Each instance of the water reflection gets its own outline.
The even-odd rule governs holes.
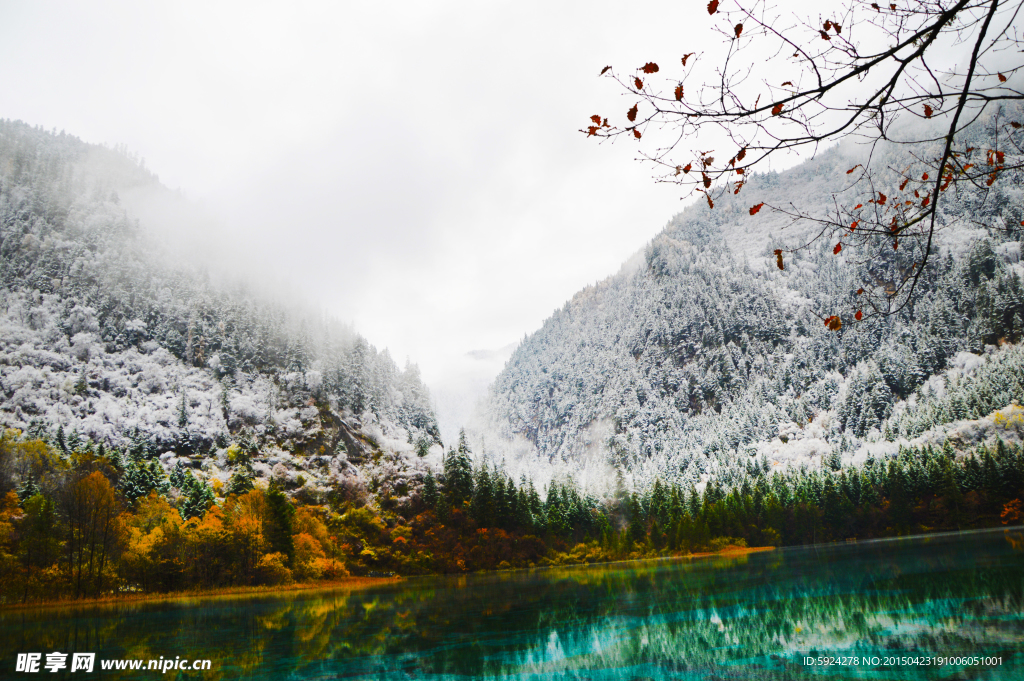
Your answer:
[[[109,606],[65,611],[24,611],[0,613],[0,677],[12,673],[16,652],[96,652],[98,658],[208,657],[214,666],[196,679],[460,678],[485,676],[524,679],[663,679],[876,678],[880,679],[1021,678],[1024,670],[1017,656],[1024,650],[1024,542],[1019,534],[986,533],[779,551],[725,559],[662,561],[413,580],[362,591],[296,592],[274,596]],[[803,665],[804,655],[892,656],[959,655],[1003,656],[1003,666],[984,668],[814,668]],[[137,672],[135,678],[152,677],[154,672]]]

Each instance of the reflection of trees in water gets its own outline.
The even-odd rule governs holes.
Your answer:
[[[783,664],[769,659],[772,654],[791,661],[807,652],[875,654],[882,649],[931,653],[1005,654],[1018,649],[1024,637],[1021,569],[1024,555],[993,546],[991,536],[987,544],[964,542],[868,545],[816,552],[779,552],[735,559],[685,562],[661,561],[571,569],[489,574],[474,578],[414,580],[371,591],[298,593],[281,598],[221,599],[191,603],[122,605],[74,612],[3,613],[0,617],[0,660],[28,650],[103,651],[101,657],[152,657],[181,655],[215,660],[205,679],[274,673],[308,677],[338,673],[357,675],[404,671],[411,674],[472,675],[552,672],[562,674],[580,668],[705,669],[740,663]]]

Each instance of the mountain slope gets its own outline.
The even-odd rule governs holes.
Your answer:
[[[729,485],[753,466],[766,469],[789,457],[791,465],[821,465],[823,459],[850,458],[870,439],[910,434],[889,420],[902,400],[913,399],[929,377],[943,372],[960,352],[978,353],[1021,336],[1024,302],[1019,259],[1022,209],[1019,174],[1005,174],[989,189],[963,191],[949,199],[940,217],[942,250],[930,260],[919,301],[899,316],[847,325],[838,333],[825,329],[820,319],[839,310],[845,316],[858,308],[854,292],[864,280],[886,281],[921,256],[915,245],[880,249],[862,262],[832,252],[833,243],[820,243],[787,258],[785,272],[776,269],[772,251],[806,242],[808,225],[789,226],[779,215],[751,218],[748,206],[770,198],[776,206],[792,202],[813,215],[829,210],[832,195],[849,185],[846,170],[854,163],[848,149],[835,148],[790,171],[752,177],[740,196],[726,195],[711,211],[702,203],[683,212],[618,274],[577,294],[520,345],[494,383],[483,428],[496,452],[499,440],[519,442],[510,458],[534,457],[579,477],[589,468],[605,466],[645,487],[657,478],[686,485],[713,477]],[[886,146],[877,152],[893,177],[907,162],[906,151]],[[982,120],[966,136],[985,146],[991,121]]]
[[[214,285],[203,271],[167,260],[157,239],[121,205],[119,194],[144,188],[166,192],[151,173],[125,152],[87,144],[69,135],[52,133],[18,122],[0,121],[0,418],[3,423],[58,442],[61,448],[142,446],[145,459],[159,456],[168,470],[179,462],[202,467],[201,476],[227,483],[234,463],[225,455],[229,444],[237,441],[255,453],[254,472],[296,489],[310,479],[309,489],[318,493],[387,452],[407,458],[417,445],[423,454],[440,439],[427,392],[414,365],[400,371],[385,350],[379,352],[350,328],[297,306],[274,302],[241,286]]]

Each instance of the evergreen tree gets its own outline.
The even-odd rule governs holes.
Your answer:
[[[494,514],[495,504],[495,489],[493,483],[493,477],[488,470],[485,462],[478,471],[473,488],[473,495],[471,505],[471,515],[480,527],[493,527],[495,518]]]
[[[286,554],[290,566],[294,557],[294,542],[293,538],[295,509],[285,494],[281,491],[276,482],[272,482],[267,493],[267,502],[270,522],[267,535],[272,551]]]
[[[35,568],[44,569],[52,567],[58,558],[61,543],[58,518],[55,505],[51,499],[43,494],[37,493],[23,500],[22,507],[25,512],[25,517],[18,527],[21,535],[19,546],[19,556],[23,565],[27,568]]]
[[[183,390],[177,413],[177,423],[178,427],[183,429],[188,426],[189,422],[187,407],[187,395]]]
[[[253,489],[253,481],[255,477],[255,473],[250,462],[246,459],[237,465],[227,485],[227,494],[235,496],[242,495]]]
[[[472,499],[473,493],[473,474],[469,448],[464,429],[460,433],[459,444],[456,450],[450,451],[444,462],[444,471],[445,493],[453,508],[460,508],[464,502]]]
[[[180,484],[174,484],[180,489],[182,496],[179,501],[179,508],[182,518],[186,520],[197,517],[201,518],[215,502],[215,496],[212,489],[208,483],[197,478],[190,472],[180,468],[176,468],[174,473],[180,473],[178,480]]]
[[[84,444],[77,430],[78,429],[73,429],[71,433],[67,438],[66,443],[66,450],[70,453],[79,452]]]
[[[647,536],[647,531],[645,517],[638,496],[634,493],[629,496],[629,519],[628,538],[631,543],[639,543],[645,540]]]
[[[514,525],[515,519],[517,515],[515,506],[517,498],[513,481],[500,472],[496,471],[494,477],[496,478],[495,491],[494,512],[495,524],[504,529],[511,529]]]
[[[436,509],[438,503],[439,495],[436,480],[431,470],[425,476],[421,495],[424,503],[428,510],[432,510]]]
[[[124,461],[120,449],[112,447],[108,452],[108,460],[113,468],[117,471],[123,471],[125,467]]]
[[[187,488],[190,480],[194,479],[192,475],[188,472],[187,472],[183,463],[179,461],[175,466],[169,477],[170,485],[184,492]]]
[[[170,485],[159,463],[154,460],[148,462],[134,461],[129,465],[119,482],[119,487],[126,500],[131,504],[155,491],[159,495],[164,496],[168,493]]]
[[[41,492],[39,487],[32,476],[30,476],[25,478],[23,482],[16,488],[16,493],[18,497],[20,507],[25,508],[25,504],[28,500]]]

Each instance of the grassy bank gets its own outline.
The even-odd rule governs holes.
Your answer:
[[[76,599],[69,598],[4,604],[0,604],[0,612],[24,609],[77,607],[79,606],[168,601],[183,601],[193,599],[244,597],[271,595],[287,592],[310,590],[346,589],[354,590],[399,581],[402,577],[349,577],[337,580],[295,583],[283,585],[267,586],[240,586],[217,588],[202,588],[171,592],[126,592]]]
[[[0,604],[0,611],[31,610],[45,608],[62,608],[98,605],[115,605],[131,603],[200,600],[215,598],[248,597],[309,590],[360,589],[403,580],[401,576],[389,577],[348,577],[337,580],[295,583],[272,586],[240,586],[217,588],[201,588],[163,593],[127,592],[106,594],[102,596],[74,599],[70,598]],[[663,556],[658,557],[681,558],[732,557],[773,550],[775,547],[745,547],[732,545],[717,551]],[[569,567],[600,563],[571,562],[550,565],[552,567]],[[651,558],[638,558],[630,560],[610,562],[630,562],[634,560],[647,560]],[[491,572],[495,570],[485,570],[479,572]]]

